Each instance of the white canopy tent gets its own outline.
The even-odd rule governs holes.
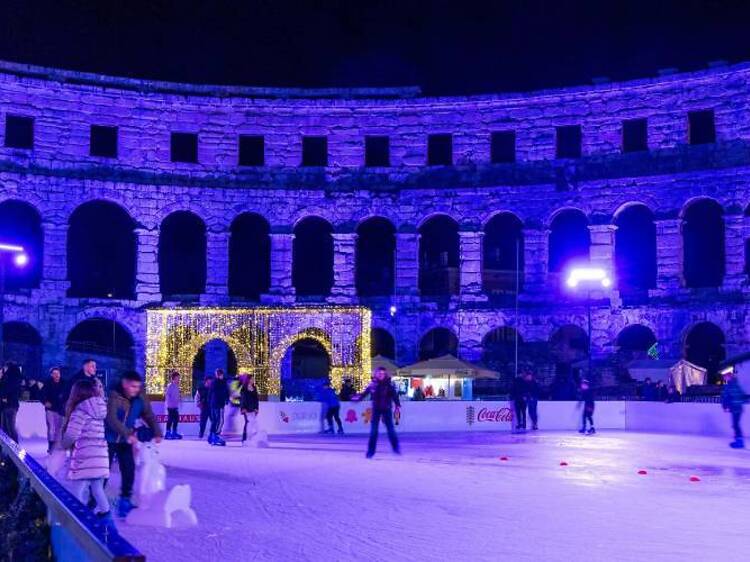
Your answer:
[[[470,394],[471,380],[482,378],[497,378],[499,373],[459,359],[452,355],[448,354],[443,356],[426,360],[398,369],[396,376],[411,379],[422,379],[422,383],[426,390],[432,388],[435,396],[444,397],[448,399],[465,398]],[[439,396],[441,388],[445,396]]]

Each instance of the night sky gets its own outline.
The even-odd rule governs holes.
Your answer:
[[[734,62],[750,59],[750,2],[709,0],[548,2],[538,0],[496,1],[331,0],[193,1],[77,0],[6,0],[0,4],[0,59],[110,74],[200,83],[311,87],[420,85],[427,94],[451,94],[525,90],[590,83],[592,77],[605,76],[615,80],[655,75],[658,68],[676,67],[682,70],[704,68],[709,61],[722,59]]]

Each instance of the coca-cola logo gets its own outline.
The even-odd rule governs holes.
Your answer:
[[[513,414],[512,409],[505,407],[496,410],[485,408],[481,408],[477,414],[476,419],[477,422],[483,422],[510,423],[513,419]]]

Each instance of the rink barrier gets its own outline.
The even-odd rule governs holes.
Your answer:
[[[57,562],[145,562],[146,558],[114,529],[107,526],[97,519],[91,510],[85,506],[66,489],[36,460],[0,429],[0,447],[3,457],[10,459],[18,469],[19,478],[27,479],[32,489],[47,507],[47,516],[51,531],[52,551]]]

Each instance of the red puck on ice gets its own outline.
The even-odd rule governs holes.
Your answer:
[[[692,482],[698,482],[702,480],[697,476],[693,475],[688,479]]]
[[[647,471],[642,469],[643,470],[639,470],[638,473],[640,475],[647,475],[648,473]]]
[[[503,461],[507,461],[510,459],[506,456],[502,456],[498,458],[500,459],[498,460]]]
[[[564,461],[561,461],[560,464],[560,466],[568,466],[568,462]]]

